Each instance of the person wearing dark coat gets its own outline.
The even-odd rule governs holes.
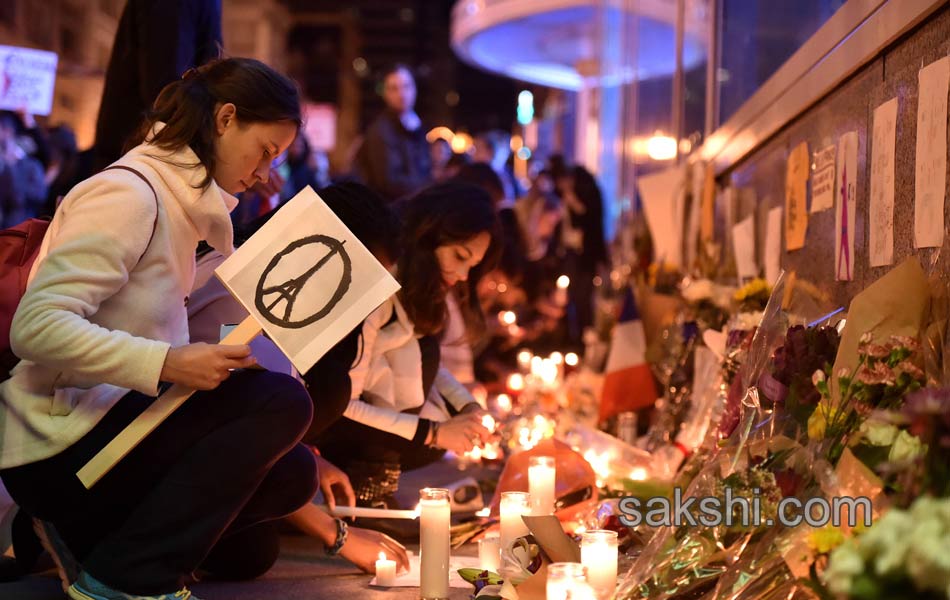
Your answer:
[[[383,79],[383,97],[387,109],[370,125],[356,159],[357,176],[369,187],[390,201],[408,196],[432,182],[432,167],[430,151],[424,128],[414,110],[416,91],[414,79],[406,66],[398,64],[385,72]]]
[[[128,0],[119,23],[106,75],[102,100],[97,121],[93,170],[99,171],[119,158],[129,137],[137,130],[145,114],[165,85],[180,78],[184,72],[219,56],[222,43],[221,22],[221,0]]]

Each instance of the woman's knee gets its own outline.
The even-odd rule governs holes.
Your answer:
[[[277,423],[271,425],[290,436],[297,442],[309,427],[313,416],[313,406],[309,395],[301,383],[292,377],[280,373],[266,372],[260,374],[258,384],[261,390],[267,397],[267,411],[274,413],[278,416]]]

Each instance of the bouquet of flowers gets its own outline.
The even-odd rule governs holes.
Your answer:
[[[908,510],[893,509],[866,531],[840,544],[831,552],[827,567],[818,579],[834,596],[859,600],[939,599],[950,596],[950,498],[937,499],[925,496],[917,499]],[[825,597],[831,597],[819,584],[814,587]]]

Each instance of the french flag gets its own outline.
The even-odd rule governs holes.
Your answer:
[[[599,418],[601,423],[620,413],[639,410],[653,405],[657,398],[655,381],[645,358],[646,344],[644,327],[637,309],[632,290],[628,287],[625,294],[619,319],[613,331],[611,345],[606,366],[604,383],[600,405]]]

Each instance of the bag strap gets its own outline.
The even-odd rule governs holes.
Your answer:
[[[112,165],[102,170],[124,170],[133,173],[146,183],[152,192],[156,203],[156,211],[151,234],[147,244],[140,257],[139,262],[141,261],[150,246],[156,231],[159,212],[159,202],[156,190],[152,185],[146,176],[136,169],[122,165]]]

